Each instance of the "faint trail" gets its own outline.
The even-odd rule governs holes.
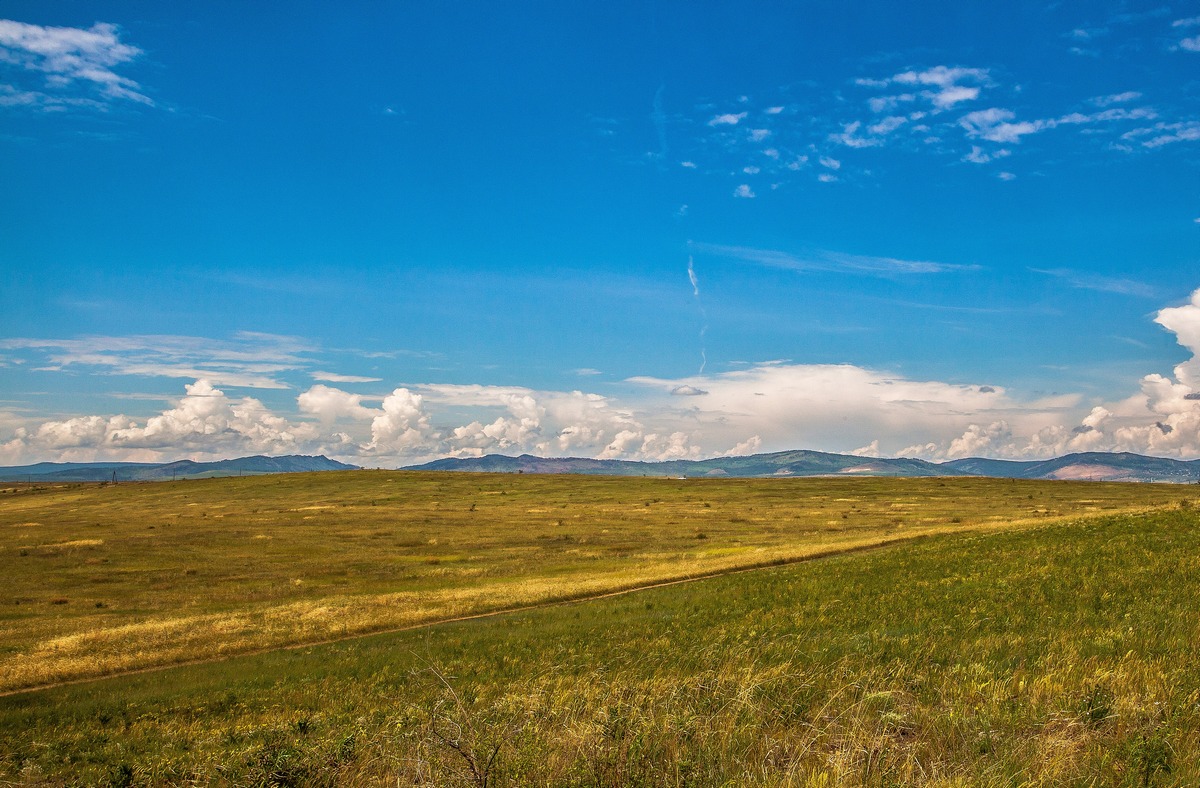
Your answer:
[[[352,634],[333,638],[251,650],[214,657],[175,662],[115,672],[99,676],[75,679],[0,692],[1,698],[155,672],[184,667],[214,664],[240,658],[328,645],[376,636],[394,634],[451,624],[612,598],[645,591],[751,572],[793,565],[842,556],[878,550],[900,544],[913,542],[929,538],[933,534],[921,533],[908,536],[895,537],[876,542],[826,550],[803,556],[789,557],[701,574],[685,576],[591,594],[552,599],[532,604],[428,621],[399,627]]]

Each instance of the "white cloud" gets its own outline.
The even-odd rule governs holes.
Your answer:
[[[861,148],[877,146],[882,144],[882,139],[861,136],[859,132],[862,125],[861,121],[854,121],[850,123],[843,124],[841,132],[829,136],[829,140],[853,148]],[[822,158],[820,163],[825,164],[828,159]],[[827,161],[834,161],[832,158]]]
[[[999,108],[991,108],[984,110],[974,111],[960,118],[959,122],[970,137],[976,137],[999,143],[1018,143],[1023,136],[1041,131],[1044,127],[1040,122],[1012,122],[1016,116],[1012,111]]]
[[[748,112],[720,114],[714,117],[708,122],[708,126],[732,125],[736,125],[747,116]]]
[[[411,454],[436,449],[436,436],[424,407],[423,397],[406,388],[397,388],[383,400],[381,411],[373,416],[371,424],[371,440],[365,448],[367,452],[387,455],[392,454]]]
[[[914,102],[916,98],[915,94],[907,93],[892,96],[874,97],[868,99],[868,105],[874,113],[879,113],[893,111],[902,103]]]
[[[987,69],[959,67],[936,66],[922,71],[913,70],[896,74],[889,79],[881,80],[860,80],[858,84],[873,87],[885,87],[892,84],[930,87],[931,90],[922,91],[921,95],[938,111],[949,109],[962,102],[975,100],[980,94],[981,88],[993,84]],[[880,104],[884,109],[875,111],[884,111],[891,108],[885,104]]]
[[[1179,43],[1179,48],[1189,51],[1196,52],[1200,52],[1200,36],[1182,39]]]
[[[359,420],[372,419],[375,415],[374,411],[362,405],[363,396],[319,384],[298,395],[297,401],[300,412],[317,418],[326,424],[345,418]]]
[[[706,445],[734,444],[749,435],[768,436],[761,448],[769,451],[800,447],[845,451],[861,446],[894,450],[933,436],[948,442],[962,433],[980,414],[991,415],[991,421],[1015,416],[1035,429],[1053,421],[1056,411],[1074,405],[1073,397],[1027,403],[1016,403],[1002,389],[916,380],[851,365],[807,365],[773,364],[720,374],[676,380],[636,378],[631,381],[654,391],[670,391],[682,385],[704,388],[706,396],[688,398],[688,419],[695,423]]]
[[[756,197],[755,193],[748,184],[741,184],[736,187],[733,193],[735,197],[750,199]]]
[[[142,422],[127,416],[87,416],[43,422],[35,427],[18,429],[12,440],[0,446],[0,456],[13,461],[46,458],[62,461],[110,458],[156,460],[185,456],[206,457],[264,453],[279,454],[294,453],[301,444],[316,437],[316,430],[309,424],[294,425],[267,410],[260,401],[249,397],[231,399],[204,379],[186,386],[186,395],[173,407]]]
[[[1187,121],[1170,123],[1161,122],[1151,127],[1135,129],[1122,135],[1122,139],[1135,143],[1147,148],[1156,148],[1179,142],[1189,142],[1200,141],[1200,121]]]
[[[310,374],[314,380],[339,383],[362,383],[379,382],[382,378],[350,375],[321,371],[317,371]]]
[[[1111,293],[1149,298],[1157,295],[1156,289],[1142,282],[1125,278],[1106,276],[1089,272],[1084,272],[1061,268],[1053,269],[1044,269],[1030,268],[1033,272],[1058,278],[1066,282],[1072,287]]]
[[[970,137],[1001,143],[1019,143],[1024,136],[1063,126],[1152,119],[1156,117],[1155,111],[1147,107],[1130,109],[1119,107],[1113,107],[1089,114],[1074,112],[1056,118],[1038,119],[1031,121],[1014,121],[1016,116],[1011,110],[996,108],[971,112],[959,119],[959,124]]]
[[[305,357],[315,349],[299,338],[251,332],[239,332],[226,340],[174,335],[94,336],[65,340],[51,339],[17,338],[0,340],[0,349],[15,350],[30,354],[43,371],[83,371],[99,375],[122,375],[206,380],[215,385],[270,389],[288,388],[279,378],[280,373],[304,368],[309,363]]]
[[[877,438],[866,445],[847,452],[852,455],[867,457],[880,457],[879,442]]]
[[[868,131],[873,135],[886,136],[908,122],[908,118],[904,116],[889,116],[868,127]]]
[[[989,151],[985,151],[979,146],[973,145],[971,151],[963,157],[963,161],[979,164],[983,164],[1001,158],[1009,156],[1012,152],[1007,149],[1000,149]]]
[[[1131,91],[1095,97],[1090,99],[1090,103],[1100,107],[1105,107],[1117,103],[1123,103],[1136,100],[1142,97],[1141,92]]]
[[[776,115],[781,114],[784,110],[784,106],[773,106],[765,109],[765,113],[769,115]]]
[[[752,141],[756,142],[760,142],[771,136],[772,132],[767,129],[750,129],[749,135]]]
[[[837,170],[841,168],[841,163],[839,160],[829,157],[821,156],[819,160],[820,165],[831,170]]]
[[[138,58],[143,52],[138,48],[120,41],[119,30],[115,25],[98,22],[88,29],[65,27],[48,27],[0,19],[0,63],[42,75],[42,91],[20,90],[10,85],[4,95],[9,105],[19,104],[54,109],[72,105],[102,107],[105,101],[124,100],[149,105],[154,104],[135,80],[119,75],[114,69]],[[72,95],[77,90],[84,90],[84,96]]]

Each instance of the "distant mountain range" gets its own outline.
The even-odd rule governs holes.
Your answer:
[[[261,455],[213,462],[196,462],[184,460],[161,464],[116,462],[98,463],[58,463],[46,462],[26,466],[0,467],[0,481],[74,482],[97,481],[142,481],[207,478],[248,475],[356,469],[357,467],[318,456],[293,455],[273,457]]]
[[[979,476],[1028,479],[1064,479],[1145,482],[1200,482],[1200,460],[1184,461],[1125,453],[1078,453],[1043,461],[1018,461],[972,458],[935,463],[917,459],[872,458],[801,450],[743,456],[657,462],[492,455],[476,458],[445,458],[403,470],[430,471],[673,477],[794,477],[833,476],[950,477]],[[0,467],[0,481],[73,482],[112,481],[145,481],[355,469],[359,467],[317,456],[290,455],[278,457],[256,456],[211,462],[179,461],[161,464],[116,462],[86,463],[40,463],[26,466]]]
[[[653,462],[575,458],[546,458],[523,455],[516,457],[497,455],[460,459],[449,458],[411,467],[405,470],[520,473],[557,473],[625,476],[698,477],[902,476],[978,476],[1031,479],[1065,479],[1144,482],[1200,482],[1200,460],[1184,461],[1125,453],[1092,452],[1071,454],[1045,461],[1015,461],[972,458],[935,463],[917,459],[870,458],[801,450],[738,457],[724,457],[698,461],[680,460]]]

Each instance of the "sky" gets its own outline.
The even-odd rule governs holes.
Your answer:
[[[533,2],[55,2],[4,0],[0,23],[0,462],[209,459],[257,454],[321,454],[369,467],[397,467],[438,457],[499,453],[657,460],[796,449],[942,460],[971,456],[1030,459],[1098,449],[1200,458],[1200,2],[837,3]]]

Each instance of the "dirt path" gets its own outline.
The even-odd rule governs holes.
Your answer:
[[[868,544],[833,549],[803,556],[778,559],[767,562],[702,574],[680,577],[593,594],[553,599],[533,604],[494,610],[461,616],[433,620],[401,627],[352,634],[333,638],[246,651],[234,654],[164,664],[116,672],[98,676],[75,679],[0,692],[0,698],[15,696],[69,686],[98,682],[116,678],[158,672],[176,668],[212,664],[250,656],[322,646],[370,637],[430,628],[447,624],[484,619],[554,607],[591,602],[650,590],[706,580],[743,573],[758,571],[881,549],[903,543],[908,543],[928,538],[931,534],[918,534],[911,536],[897,537]]]

